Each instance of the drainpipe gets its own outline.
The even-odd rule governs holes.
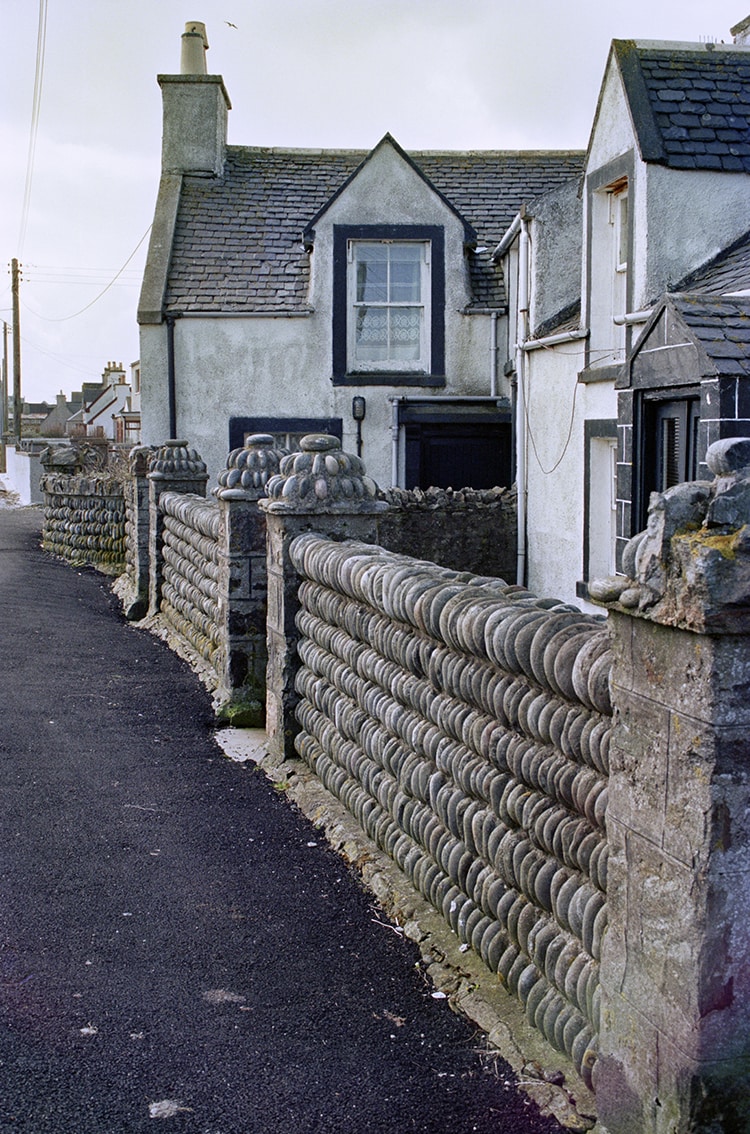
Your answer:
[[[175,361],[175,324],[177,316],[173,314],[166,314],[165,319],[167,330],[167,353],[168,387],[169,431],[169,439],[173,440],[177,439],[176,424],[176,384]]]
[[[497,364],[498,336],[497,330],[498,326],[498,311],[494,310],[491,313],[490,340],[490,397],[497,397],[497,380],[498,368]]]
[[[517,387],[516,398],[516,470],[518,525],[516,583],[521,586],[526,586],[526,523],[527,501],[526,452],[526,413],[525,358],[523,346],[527,336],[529,305],[529,273],[530,239],[526,220],[521,213],[519,236],[518,295],[518,309],[515,351],[515,360]]]
[[[396,487],[398,483],[398,452],[399,430],[399,406],[401,401],[401,397],[391,397],[392,411],[391,435],[392,441],[391,451],[392,457],[391,466],[391,479],[392,487]]]

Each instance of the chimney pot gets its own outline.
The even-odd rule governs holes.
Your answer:
[[[185,27],[185,31],[182,36],[181,57],[181,74],[207,74],[206,53],[208,49],[208,44],[205,24],[191,20]]]

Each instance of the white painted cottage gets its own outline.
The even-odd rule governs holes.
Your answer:
[[[268,149],[227,145],[228,95],[221,77],[205,73],[205,28],[191,23],[183,37],[182,74],[159,76],[164,108],[162,175],[138,314],[141,345],[143,443],[183,436],[199,449],[214,479],[230,450],[252,432],[270,432],[290,446],[306,431],[325,429],[338,435],[352,452],[360,446],[370,474],[382,485],[478,487],[512,482],[512,389],[502,365],[508,354],[507,300],[502,270],[490,253],[524,202],[579,179],[583,152],[406,152],[388,134],[370,151]]]
[[[578,195],[564,189],[529,203],[509,227],[494,254],[505,269],[515,342],[507,367],[518,387],[516,440],[520,507],[519,574],[533,590],[586,600],[588,580],[615,572],[623,543],[644,526],[650,493],[702,475],[706,446],[720,437],[750,434],[750,48],[745,44],[750,18],[732,30],[736,40],[729,44],[614,41],[608,58]]]

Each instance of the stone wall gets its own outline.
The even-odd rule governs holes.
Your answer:
[[[498,488],[483,491],[470,489],[459,490],[430,488],[425,490],[388,489],[383,494],[390,508],[378,520],[378,542],[390,550],[439,563],[455,570],[468,570],[478,574],[512,578],[516,576],[517,526],[516,494],[514,490]]]
[[[168,491],[161,494],[159,504],[163,519],[162,556],[163,560],[161,592],[159,610],[163,619],[214,669],[221,644],[217,616],[220,569],[219,562],[219,515],[217,503],[193,494],[182,494]]]
[[[495,579],[451,571],[345,536],[369,524],[368,542],[382,521],[364,488],[347,499],[336,488],[345,454],[329,450],[317,466],[316,499],[299,498],[300,471],[282,461],[281,474],[269,488],[269,634],[277,618],[286,663],[269,668],[269,687],[279,678],[285,686],[268,694],[293,706],[296,723],[268,724],[271,739],[288,746],[292,736],[298,754],[442,914],[464,943],[473,948],[526,1007],[527,1016],[555,1046],[567,1053],[590,1084],[599,1022],[599,955],[606,922],[607,845],[604,828],[611,715],[608,688],[609,640],[604,622]]]
[[[49,473],[40,479],[44,502],[44,515],[42,533],[42,547],[72,564],[91,564],[116,574],[123,570],[125,561],[125,506],[122,480],[104,473],[70,475]]]

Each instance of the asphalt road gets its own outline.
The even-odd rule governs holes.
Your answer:
[[[432,995],[412,946],[382,924],[371,900],[310,824],[256,770],[227,761],[213,739],[209,698],[192,672],[160,642],[123,621],[106,580],[91,570],[74,570],[38,549],[39,509],[0,509],[0,1131],[33,1134],[130,1134],[161,1129],[202,1134],[444,1134],[551,1134],[562,1129],[514,1089],[507,1065],[479,1056],[483,1038]]]

